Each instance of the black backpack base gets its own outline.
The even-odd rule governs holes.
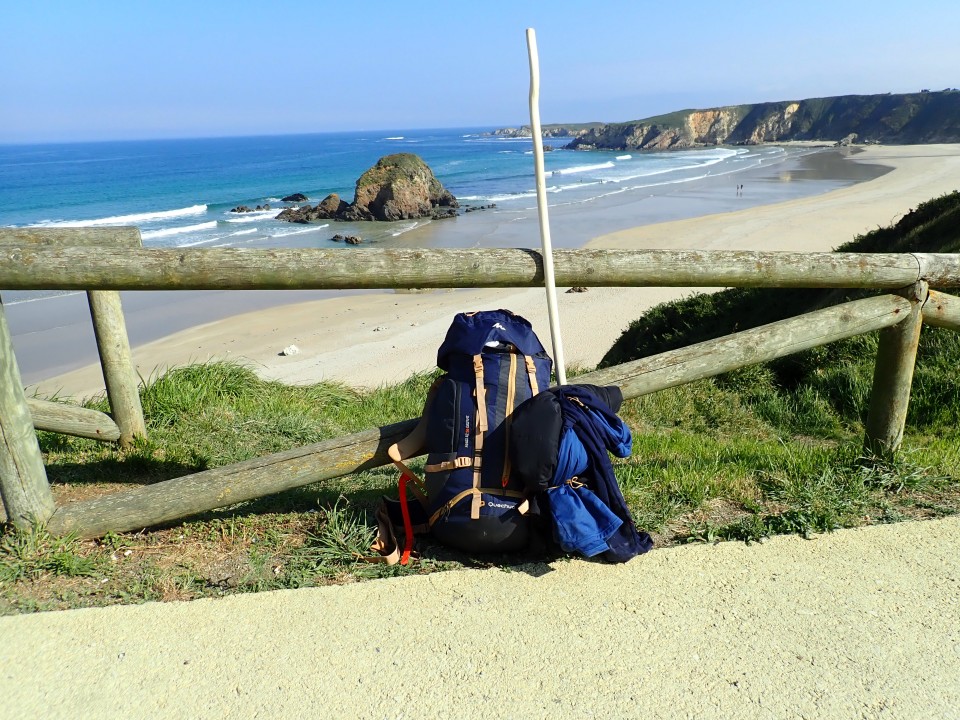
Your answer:
[[[474,520],[468,519],[456,520],[435,525],[431,533],[439,542],[463,552],[480,554],[514,552],[522,550],[527,546],[529,538],[529,519],[514,511],[495,517],[484,517]]]

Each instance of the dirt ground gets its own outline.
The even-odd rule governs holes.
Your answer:
[[[87,609],[0,618],[0,688],[6,718],[282,718],[289,717],[398,718],[960,718],[960,517],[841,531],[809,539],[782,536],[761,544],[694,545],[654,551],[619,567],[577,560],[503,569],[460,571],[304,590],[230,596],[217,600]]]

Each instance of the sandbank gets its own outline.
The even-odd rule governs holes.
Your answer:
[[[147,378],[171,367],[226,358],[247,364],[263,377],[293,384],[336,381],[362,388],[394,383],[434,367],[437,349],[455,312],[504,307],[528,318],[546,345],[550,339],[543,289],[487,289],[418,292],[372,293],[324,298],[237,314],[140,344],[132,339],[134,360],[141,377]],[[586,244],[597,248],[828,251],[864,232],[893,223],[921,202],[960,188],[960,144],[909,146],[870,146],[844,156],[844,162],[891,168],[879,177],[813,196],[623,229],[591,238]],[[593,288],[581,293],[567,293],[560,287],[558,303],[567,366],[593,367],[631,322],[658,303],[688,295],[696,288]],[[27,391],[80,398],[103,392],[103,379],[96,364],[31,384]],[[282,357],[280,350],[296,344],[300,354]],[[791,183],[788,170],[778,181]]]

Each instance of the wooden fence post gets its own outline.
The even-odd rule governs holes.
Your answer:
[[[128,447],[136,436],[146,437],[146,428],[139,394],[137,377],[135,372],[118,291],[87,291],[88,299],[107,393],[113,417],[120,430],[120,444]]]
[[[884,458],[892,458],[899,448],[902,442],[922,322],[922,308],[928,296],[928,283],[921,281],[899,293],[911,301],[911,311],[899,324],[881,330],[869,407],[865,428],[865,448],[870,454]]]
[[[0,299],[0,493],[8,521],[21,528],[28,528],[34,523],[47,521],[56,509],[47,478],[31,415],[24,396],[21,377],[13,351],[12,339]]]
[[[114,420],[120,431],[119,441],[127,447],[135,436],[147,436],[138,389],[138,381],[134,368],[119,295],[115,290],[88,290],[87,294],[106,390]],[[53,249],[66,247],[92,250],[101,249],[113,256],[122,255],[142,249],[142,240],[137,227],[89,227],[85,228],[0,228],[0,250],[28,251],[40,248]],[[112,429],[106,433],[86,430],[81,431],[81,436],[105,439],[112,434]],[[93,424],[100,431],[106,427],[99,418]],[[45,428],[57,432],[56,422]],[[82,426],[91,422],[81,421]]]

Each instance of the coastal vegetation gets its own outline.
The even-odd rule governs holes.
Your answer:
[[[752,145],[760,143],[798,141],[838,142],[855,138],[858,142],[904,144],[933,143],[951,143],[960,141],[960,89],[949,88],[944,90],[901,94],[851,95],[728,106],[706,109],[688,109],[638,120],[600,124],[551,126],[550,136],[573,136],[567,149],[642,150],[680,149],[716,145]],[[522,127],[515,135],[524,136]],[[497,134],[510,134],[509,128]]]
[[[868,459],[862,451],[863,421],[876,347],[875,333],[626,402],[621,413],[635,434],[633,456],[616,464],[616,473],[638,525],[654,534],[657,546],[725,540],[761,542],[772,534],[797,533],[809,537],[843,527],[937,517],[960,512],[960,338],[949,331],[926,327],[923,331],[903,449],[895,460]],[[184,599],[279,588],[291,588],[461,567],[507,566],[530,557],[467,557],[426,542],[422,561],[408,568],[361,563],[372,535],[371,509],[397,482],[392,468],[378,469],[209,512],[160,529],[87,540],[51,537],[42,527],[0,535],[0,613],[156,600]],[[332,382],[296,387],[260,380],[252,370],[231,362],[180,367],[146,382],[141,398],[150,437],[127,449],[46,432],[38,436],[58,504],[156,482],[417,416],[433,375],[418,375],[398,385],[363,393]],[[608,353],[605,364],[646,355],[841,301],[855,294],[837,291],[731,290],[663,305],[639,319]],[[960,192],[922,204],[895,225],[857,238],[842,250],[877,252],[959,252]],[[89,406],[106,411],[106,401],[94,400]]]

